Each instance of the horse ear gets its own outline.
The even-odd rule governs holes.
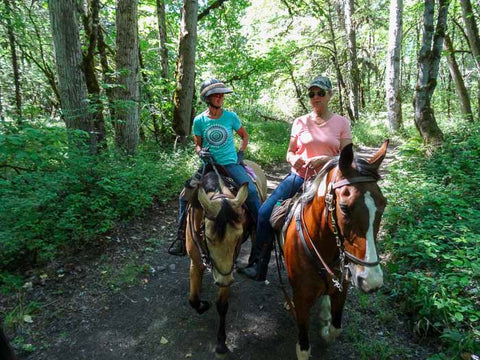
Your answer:
[[[212,201],[207,195],[203,187],[200,187],[198,193],[198,199],[202,206],[206,212],[208,214],[213,217],[216,217],[221,209],[221,204],[220,202]]]
[[[242,185],[239,190],[235,199],[228,200],[234,209],[236,209],[240,207],[246,200],[248,196],[248,182],[247,182],[243,184]]]
[[[350,143],[343,148],[340,154],[339,163],[339,167],[342,173],[344,173],[350,168],[354,158],[353,149],[353,145],[354,144]]]
[[[389,139],[386,139],[380,148],[375,155],[372,156],[367,162],[373,165],[378,169],[378,168],[384,159],[386,155]]]

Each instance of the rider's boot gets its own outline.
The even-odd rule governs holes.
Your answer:
[[[173,243],[169,246],[168,253],[176,256],[186,256],[186,235],[185,237],[186,228],[187,212],[185,211],[187,202],[184,198],[180,197],[180,218],[178,223],[177,236]]]
[[[262,249],[260,252],[260,256],[253,260],[252,264],[242,270],[243,274],[252,279],[258,281],[265,281],[268,270],[268,266],[270,259],[272,245],[267,243],[268,244],[263,244]]]

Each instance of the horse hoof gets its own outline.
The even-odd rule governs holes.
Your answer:
[[[200,301],[200,303],[197,309],[196,310],[199,314],[203,314],[205,312],[210,308],[211,304],[207,301]]]
[[[333,343],[340,334],[342,330],[341,328],[335,328],[334,326],[330,325],[331,326],[322,328],[321,332],[321,336],[326,343],[329,344]]]
[[[302,350],[301,351],[300,346],[297,342],[296,346],[296,350],[297,360],[308,360],[311,356],[311,346],[309,346],[308,350]]]
[[[216,346],[215,351],[215,358],[218,359],[225,359],[229,350],[225,344],[220,344]]]

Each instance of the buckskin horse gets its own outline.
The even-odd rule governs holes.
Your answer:
[[[188,210],[186,234],[186,246],[190,259],[190,290],[189,303],[200,315],[210,308],[210,303],[200,299],[204,271],[208,268],[212,270],[214,282],[220,288],[216,306],[220,319],[215,350],[216,354],[220,356],[227,354],[225,326],[228,305],[229,287],[234,280],[233,275],[234,265],[242,244],[247,234],[251,235],[253,242],[255,235],[255,223],[248,215],[243,205],[248,195],[248,184],[242,184],[235,197],[225,184],[217,171],[206,173],[198,190],[198,195],[193,197],[192,205]],[[245,160],[246,164],[255,171],[256,183],[260,201],[265,199],[267,188],[265,175],[258,165],[250,161]]]
[[[298,331],[298,342],[296,346],[297,360],[305,360],[310,357],[311,349],[308,336],[310,309],[320,296],[320,334],[327,343],[334,341],[341,331],[342,313],[346,298],[348,287],[345,271],[349,272],[349,280],[357,287],[367,293],[377,290],[383,285],[383,276],[376,249],[376,240],[382,215],[386,204],[386,200],[377,184],[379,178],[378,169],[386,154],[388,139],[370,160],[354,159],[352,145],[345,146],[337,160],[326,164],[302,196],[286,229],[284,248],[284,254],[288,277],[293,291],[293,301]]]

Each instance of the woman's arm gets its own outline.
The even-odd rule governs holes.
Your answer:
[[[241,138],[242,139],[241,144],[239,151],[245,151],[246,148],[248,144],[249,136],[247,132],[243,126],[236,130],[236,132]]]
[[[305,162],[300,156],[296,154],[297,148],[298,150],[297,143],[295,136],[290,138],[289,146],[287,151],[286,160],[294,169],[298,170],[304,166]]]
[[[203,139],[201,136],[195,135],[194,138],[195,148],[195,152],[198,154],[201,149],[202,149]]]

